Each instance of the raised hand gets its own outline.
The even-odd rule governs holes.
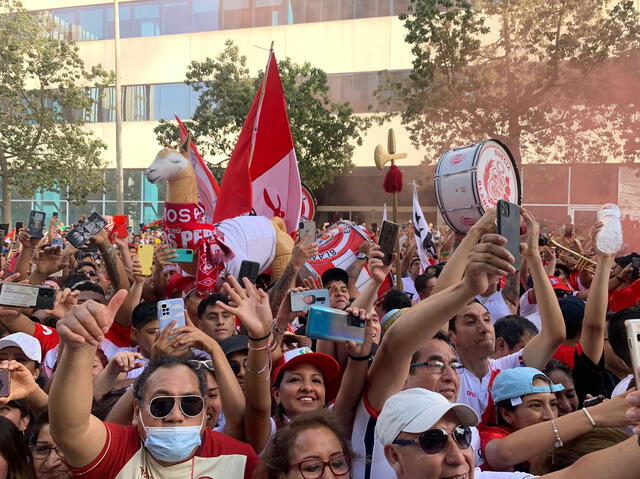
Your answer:
[[[395,252],[389,265],[384,265],[382,258],[384,258],[384,253],[381,252],[380,247],[378,244],[372,246],[369,253],[369,259],[368,263],[369,273],[372,280],[380,284],[385,280],[389,273],[391,268],[395,261],[395,257],[396,253]]]
[[[156,247],[155,252],[155,256],[154,263],[157,268],[162,268],[167,265],[173,263],[173,261],[177,256],[175,249],[169,248],[166,244],[161,244]]]
[[[48,276],[57,272],[63,269],[65,265],[65,257],[63,257],[61,248],[59,246],[43,247],[36,262],[36,272],[44,276]]]
[[[151,353],[152,359],[164,355],[180,356],[186,354],[189,350],[189,348],[183,345],[178,345],[176,340],[177,336],[177,330],[173,328],[175,327],[177,323],[174,319],[162,332],[152,346]]]
[[[626,403],[629,407],[626,412],[626,419],[634,425],[633,432],[640,435],[640,391],[636,390],[627,394],[626,398]]]
[[[144,357],[139,353],[131,351],[123,351],[114,355],[107,365],[107,369],[115,374],[126,373],[130,371],[145,366]]]
[[[56,326],[61,339],[65,343],[67,347],[83,347],[87,345],[97,346],[100,342],[104,340],[104,336],[109,330],[114,320],[115,315],[127,296],[128,290],[119,290],[111,299],[107,306],[98,303],[92,300],[87,301],[81,305],[75,305],[71,309],[63,318],[59,320]]]
[[[36,392],[39,388],[32,373],[23,365],[13,360],[10,361],[6,360],[0,362],[0,370],[9,370],[11,379],[9,395],[5,397],[0,397],[0,405],[4,405],[11,401],[24,399]]]
[[[539,237],[540,229],[539,224],[531,212],[524,208],[520,208],[521,219],[523,219],[527,229],[526,239],[527,249],[527,254],[530,256],[539,256]]]
[[[282,329],[286,329],[290,323],[300,316],[304,315],[307,312],[303,311],[291,312],[291,293],[298,292],[307,291],[310,289],[307,287],[297,287],[292,289],[288,290],[283,300],[280,305],[276,318],[276,322],[278,326]]]
[[[200,329],[192,325],[188,325],[171,331],[174,338],[173,347],[179,350],[186,348],[195,348],[209,352],[211,349],[211,343],[215,341]]]
[[[298,240],[294,246],[292,251],[291,262],[295,267],[301,268],[308,259],[312,257],[318,253],[318,246],[317,242],[305,243],[305,240],[309,238],[309,234],[307,233],[304,238]]]
[[[484,293],[488,289],[489,285],[494,283],[498,277],[517,273],[513,265],[515,259],[505,247],[507,239],[500,235],[496,234],[485,234],[479,244],[473,247],[467,258],[467,266],[463,280],[463,284],[476,295]]]
[[[70,312],[71,308],[77,304],[77,298],[80,292],[78,291],[71,291],[68,287],[62,291],[58,292],[57,295],[56,300],[54,304],[54,308],[50,310],[45,310],[44,312],[58,319],[60,319]]]
[[[494,207],[487,210],[483,215],[470,229],[476,231],[481,235],[492,233],[496,233],[496,223],[497,211],[495,207]]]
[[[273,318],[269,304],[269,299],[267,293],[261,290],[257,290],[248,278],[243,278],[244,286],[244,290],[235,277],[231,276],[227,276],[228,282],[223,285],[223,287],[230,300],[229,306],[219,301],[216,303],[224,310],[237,317],[252,338],[261,338],[267,335],[271,332],[273,325]]]
[[[348,313],[359,317],[360,319],[365,321],[365,330],[364,343],[360,344],[349,341],[346,344],[346,348],[349,355],[357,358],[370,356],[372,348],[374,332],[373,324],[373,320],[370,314],[369,315],[365,309],[358,309],[346,308]]]
[[[136,255],[132,260],[132,273],[135,283],[140,284],[140,283],[144,283],[147,279],[147,277],[142,274],[142,265]]]
[[[608,257],[615,257],[616,254],[608,254],[601,251],[597,248],[596,238],[603,226],[603,222],[596,222],[592,227],[590,231],[590,239],[591,245],[593,249],[597,256]],[[624,277],[622,273],[618,276]]]
[[[22,246],[23,249],[34,249],[37,245],[41,239],[35,238],[31,238],[30,234],[26,230],[25,228],[21,228],[18,234],[18,240]]]

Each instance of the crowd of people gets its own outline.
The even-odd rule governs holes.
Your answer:
[[[318,253],[318,243],[307,237],[297,239],[288,265],[277,281],[264,272],[253,282],[228,275],[219,292],[201,296],[192,277],[182,273],[174,251],[164,244],[161,228],[119,238],[99,230],[84,248],[76,249],[61,236],[54,218],[42,238],[33,238],[22,228],[3,254],[0,304],[5,304],[10,285],[23,283],[54,288],[57,296],[51,310],[0,306],[0,432],[0,478],[296,478],[413,479],[636,478],[640,467],[640,393],[636,392],[624,321],[640,318],[640,283],[633,260],[637,253],[613,255],[596,250],[594,239],[602,225],[594,224],[586,238],[562,230],[555,241],[593,260],[590,268],[557,255],[531,212],[521,209],[522,236],[520,269],[496,229],[496,213],[492,208],[464,235],[434,229],[435,258],[422,265],[411,226],[401,231],[400,271],[384,260],[373,229],[349,269],[332,268],[310,278],[305,264]],[[291,293],[327,288],[330,308],[345,310],[365,328],[363,342],[314,339],[307,335],[307,311],[292,311]],[[176,298],[183,299],[185,325],[174,322],[161,329],[157,302]],[[155,245],[152,273],[145,276],[136,252],[140,243]],[[402,290],[383,286],[389,276],[402,276]],[[365,266],[371,279],[358,290],[356,280]]]

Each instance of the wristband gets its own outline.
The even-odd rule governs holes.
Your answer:
[[[597,426],[595,421],[591,414],[588,412],[587,408],[583,408],[582,411],[584,412],[592,426],[593,430],[596,430]]]
[[[350,354],[348,354],[349,359],[350,359],[354,361],[366,361],[370,359],[371,357],[370,355],[364,356],[353,356]]]
[[[256,342],[261,341],[267,339],[271,336],[272,332],[270,330],[269,333],[266,335],[262,337],[258,338],[254,338],[250,336],[248,336],[248,340]]]

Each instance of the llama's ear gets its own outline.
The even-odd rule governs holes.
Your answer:
[[[172,148],[171,145],[168,140],[164,139],[162,140],[162,144],[165,148],[169,149]]]
[[[185,138],[183,142],[181,142],[179,149],[180,153],[184,154],[188,154],[189,144],[190,146],[191,140],[191,136],[189,133]]]

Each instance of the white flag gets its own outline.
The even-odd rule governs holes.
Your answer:
[[[387,206],[385,202],[384,205],[382,220],[383,222],[388,220],[387,211]]]
[[[430,266],[429,257],[435,258],[436,254],[435,245],[433,241],[433,237],[419,204],[416,185],[414,182],[413,195],[413,223],[418,253],[420,258],[423,270]]]

